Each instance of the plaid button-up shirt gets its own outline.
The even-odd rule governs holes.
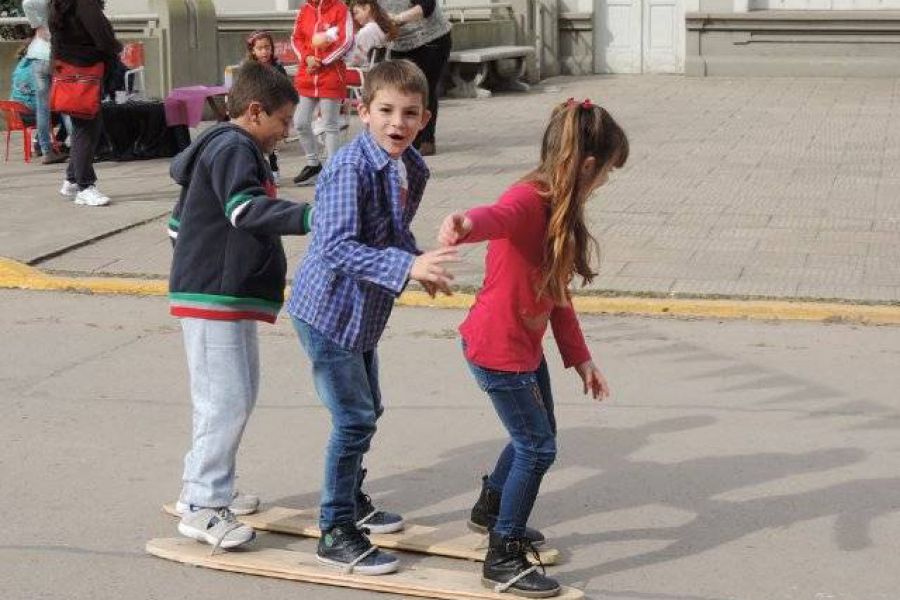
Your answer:
[[[410,147],[401,157],[407,170],[408,192],[406,203],[401,202],[400,176],[396,165],[366,130],[334,155],[319,177],[316,188],[311,244],[295,275],[287,310],[292,316],[304,321],[342,347],[352,351],[365,352],[375,348],[382,334],[396,299],[406,286],[414,259],[420,252],[409,226],[421,200],[430,173],[420,155]]]

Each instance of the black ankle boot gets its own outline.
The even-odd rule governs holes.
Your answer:
[[[537,553],[529,542],[523,538],[504,537],[498,534],[490,533],[489,542],[489,549],[484,562],[482,582],[484,586],[492,589],[498,593],[506,592],[514,595],[532,598],[544,598],[558,595],[561,588],[556,580],[546,577],[543,573],[543,565],[534,568],[527,559],[527,552]]]
[[[483,476],[481,494],[472,509],[468,523],[469,529],[482,533],[488,533],[493,529],[499,514],[501,498],[501,492],[491,488],[488,483],[488,476]],[[545,543],[545,537],[540,531],[526,527],[525,537],[535,546],[539,546]]]

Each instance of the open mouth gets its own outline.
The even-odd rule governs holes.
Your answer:
[[[406,137],[402,135],[397,133],[392,133],[387,135],[393,140],[399,142],[404,140],[405,138]]]

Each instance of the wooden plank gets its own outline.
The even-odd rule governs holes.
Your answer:
[[[403,531],[391,534],[369,534],[370,541],[380,548],[422,553],[483,562],[486,554],[487,546],[486,535],[466,530],[461,531],[448,527],[434,527],[411,524],[407,523]],[[237,516],[240,521],[257,530],[307,537],[320,537],[320,531],[317,525],[318,509],[303,510],[274,506],[253,514]],[[559,557],[558,549],[542,548],[540,552],[541,561],[546,565],[556,564]],[[174,502],[163,506],[163,511],[177,517]]]
[[[178,562],[220,570],[320,584],[412,596],[453,600],[509,600],[513,597],[510,593],[500,594],[483,586],[478,568],[460,569],[440,569],[401,564],[400,570],[393,574],[377,576],[346,574],[318,563],[314,554],[266,547],[266,536],[260,536],[252,551],[224,552],[210,555],[210,546],[184,538],[152,539],[146,545],[146,551],[153,555]],[[557,600],[575,600],[583,598],[583,593],[575,588],[563,587]]]

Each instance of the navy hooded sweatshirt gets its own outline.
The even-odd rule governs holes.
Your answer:
[[[276,190],[268,164],[253,138],[238,126],[226,123],[214,126],[207,130],[188,148],[173,159],[170,170],[171,177],[183,188],[169,222],[169,234],[173,241],[174,251],[169,283],[170,311],[173,316],[226,320],[252,319],[273,323],[284,300],[286,260],[280,236],[306,234],[310,228],[311,208],[308,204],[276,199]]]

